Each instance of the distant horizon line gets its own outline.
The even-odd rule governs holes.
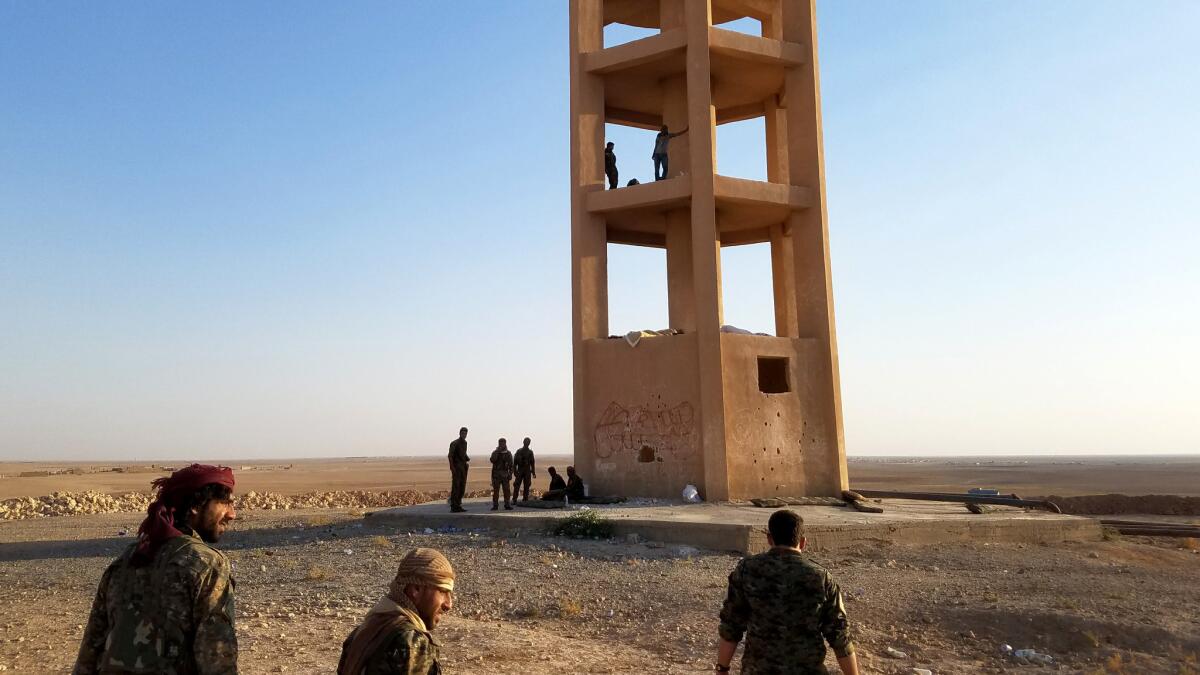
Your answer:
[[[960,454],[940,453],[889,454],[847,454],[847,459],[949,459],[1044,458],[1107,458],[1200,457],[1200,451],[1188,452],[1126,453],[1088,453],[1084,452],[1048,453],[964,453]],[[441,453],[424,454],[342,455],[301,456],[295,457],[216,457],[208,462],[274,463],[338,460],[413,459],[439,458]],[[0,463],[21,464],[47,464],[62,463],[85,464],[121,464],[144,463],[150,464],[207,461],[195,458],[161,457],[130,459],[103,458],[91,459],[56,458],[52,459],[9,459],[0,457]],[[571,453],[546,452],[539,455],[549,457],[571,457]]]

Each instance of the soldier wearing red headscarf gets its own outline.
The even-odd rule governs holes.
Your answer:
[[[229,467],[194,464],[152,482],[158,492],[138,530],[138,540],[106,569],[100,582],[73,672],[77,675],[125,673],[146,673],[224,675],[237,673],[237,644],[234,626],[233,582],[230,563],[223,553],[213,547],[237,515],[232,500],[235,476]]]

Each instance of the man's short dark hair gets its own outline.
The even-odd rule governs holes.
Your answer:
[[[768,523],[768,530],[775,545],[780,546],[794,547],[798,545],[800,539],[803,535],[803,520],[799,514],[792,510],[784,509],[775,512],[770,517]]]
[[[467,432],[468,432],[468,428],[464,426],[465,427],[461,427],[459,433],[461,434]]]
[[[188,528],[188,519],[192,507],[202,511],[210,501],[215,499],[220,500],[229,499],[232,495],[232,489],[227,486],[215,483],[211,483],[194,492],[181,494],[178,498],[170,500],[169,506],[175,509],[173,519],[177,529],[183,529]]]

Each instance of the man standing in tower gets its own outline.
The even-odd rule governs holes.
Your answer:
[[[449,500],[452,512],[464,512],[465,510],[462,506],[462,500],[464,496],[470,459],[467,454],[467,443],[466,439],[468,432],[467,427],[462,427],[456,440],[452,441],[449,447],[449,463],[452,476],[452,486]]]
[[[668,174],[668,156],[669,152],[668,147],[671,139],[681,135],[687,133],[688,129],[686,126],[684,130],[677,133],[669,133],[667,125],[663,124],[659,133],[656,136],[652,158],[654,162],[655,178],[656,181],[667,178]]]
[[[617,159],[614,150],[614,142],[607,142],[605,152],[605,173],[609,183],[609,189],[616,189],[618,184],[618,172],[616,163]]]
[[[498,442],[498,446],[491,455],[492,473],[493,505],[491,510],[498,510],[498,498],[501,487],[503,488],[504,500],[504,507],[507,511],[513,509],[510,502],[510,482],[513,472],[513,454],[507,449],[506,439],[500,438]]]
[[[522,501],[528,501],[529,491],[532,478],[536,476],[534,454],[530,446],[532,439],[525,437],[522,446],[514,455],[515,481],[513,487],[513,502],[520,495]]]
[[[138,530],[138,540],[108,567],[101,578],[73,672],[77,675],[123,672],[237,674],[238,648],[234,625],[234,586],[231,563],[213,546],[237,515],[232,499],[234,476],[229,467],[194,464],[152,482],[158,492]]]
[[[716,672],[728,672],[739,641],[746,639],[741,672],[745,675],[762,675],[780,673],[825,675],[826,641],[833,649],[844,675],[858,675],[857,662],[839,587],[828,571],[804,555],[803,520],[794,510],[779,510],[768,521],[768,541],[772,547],[767,552],[744,558],[729,576],[727,596],[720,614],[718,655],[715,667]]]

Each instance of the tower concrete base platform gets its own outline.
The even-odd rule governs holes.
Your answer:
[[[1101,539],[1102,531],[1097,519],[1004,507],[983,515],[971,514],[960,504],[899,500],[883,500],[883,514],[860,513],[845,506],[788,506],[803,516],[808,546],[815,550],[831,550],[862,544],[934,544],[954,542],[1052,543]],[[587,506],[614,522],[617,537],[635,534],[644,540],[686,545],[713,550],[755,553],[768,549],[765,531],[768,518],[777,509],[727,504],[686,504],[657,500],[637,500],[622,504]],[[499,532],[547,532],[557,519],[565,518],[582,507],[573,505],[568,509],[536,509],[519,507],[512,511],[490,511],[490,501],[484,499],[464,500],[465,513],[452,513],[443,501],[371,512],[366,517],[372,525],[409,530],[432,528],[487,529]]]

